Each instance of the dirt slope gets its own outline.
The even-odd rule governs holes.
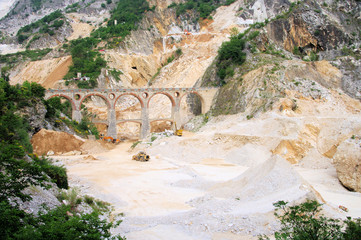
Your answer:
[[[42,129],[32,137],[31,142],[32,143],[34,152],[39,155],[46,155],[50,151],[56,154],[66,153],[72,151],[80,151],[80,146],[85,142],[70,134],[63,132],[59,132],[43,129]]]
[[[25,66],[21,66],[20,72],[15,75],[10,77],[11,81],[9,82],[12,84],[20,84],[26,81],[32,82],[36,82],[40,84],[46,88],[51,88],[55,86],[57,82],[65,76],[68,71],[68,69],[72,62],[71,56],[67,56],[65,57],[58,58],[36,61],[32,62],[28,62]]]

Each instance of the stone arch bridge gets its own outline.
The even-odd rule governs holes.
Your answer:
[[[80,122],[82,118],[81,111],[82,102],[87,98],[91,96],[98,96],[104,100],[108,108],[108,120],[93,120],[94,123],[102,123],[108,125],[107,135],[117,139],[117,135],[116,124],[122,122],[135,122],[140,124],[140,138],[143,139],[150,133],[150,122],[162,120],[173,122],[173,125],[180,122],[180,106],[182,98],[187,95],[192,93],[198,96],[201,102],[201,108],[203,114],[209,111],[214,97],[218,89],[216,88],[141,88],[139,89],[68,89],[64,90],[58,89],[48,89],[45,94],[45,99],[49,99],[53,97],[62,97],[68,99],[72,106],[72,119],[76,121]],[[116,117],[115,106],[119,98],[127,95],[131,95],[138,99],[141,106],[141,119],[125,119],[117,120]],[[149,104],[151,99],[157,94],[162,94],[169,98],[172,105],[171,116],[170,118],[162,119],[149,119]]]

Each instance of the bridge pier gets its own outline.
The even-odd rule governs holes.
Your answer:
[[[116,118],[116,113],[114,108],[112,109],[108,109],[108,123],[107,136],[109,136],[115,139],[117,138]]]
[[[146,105],[142,107],[141,118],[142,122],[140,132],[140,139],[144,139],[150,134],[150,130],[149,113],[149,109]]]
[[[181,127],[180,124],[180,100],[178,97],[176,100],[175,98],[175,103],[173,107],[172,105],[172,110],[171,117],[173,121],[173,125],[172,127],[174,131],[180,128]]]
[[[82,115],[80,110],[77,110],[73,109],[72,112],[72,120],[74,120],[78,122],[79,123],[80,123],[82,119]]]

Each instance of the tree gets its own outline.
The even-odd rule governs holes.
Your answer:
[[[333,239],[338,240],[348,239],[360,239],[361,229],[361,219],[352,220],[349,217],[344,223],[342,220],[330,218],[325,216],[321,213],[321,204],[313,200],[309,200],[296,206],[287,206],[287,202],[281,201],[274,204],[276,208],[275,215],[281,221],[281,229],[274,234],[276,240],[286,240],[290,239],[299,240],[328,240]],[[269,238],[265,236],[259,236],[260,240]],[[346,229],[344,227],[346,223]]]
[[[52,165],[50,161],[44,158],[39,158],[33,154],[27,131],[28,130],[26,121],[15,113],[21,109],[22,102],[43,101],[44,89],[36,83],[25,82],[22,86],[18,85],[12,87],[5,79],[0,79],[0,239],[66,239],[87,239],[91,240],[106,239],[123,239],[119,236],[111,237],[110,228],[116,226],[119,222],[114,224],[102,219],[97,211],[87,214],[77,212],[68,205],[62,205],[51,210],[45,209],[36,216],[27,213],[19,208],[18,199],[26,202],[32,197],[24,193],[24,189],[32,185],[47,187],[52,187],[47,183],[52,179],[60,187],[67,188],[67,178],[65,168]]]

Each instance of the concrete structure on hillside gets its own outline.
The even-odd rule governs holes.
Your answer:
[[[98,96],[104,100],[108,108],[108,120],[93,120],[94,123],[102,123],[108,125],[107,135],[117,139],[117,134],[116,125],[121,122],[135,122],[140,124],[140,138],[143,139],[147,137],[150,133],[150,122],[162,120],[171,122],[175,125],[179,126],[180,118],[180,104],[183,97],[191,93],[197,95],[201,102],[201,108],[203,114],[209,111],[214,97],[218,89],[216,88],[141,88],[139,89],[70,89],[64,90],[56,89],[50,89],[46,91],[45,99],[49,99],[53,97],[63,97],[69,100],[72,106],[72,119],[76,121],[80,122],[82,118],[81,111],[82,102],[87,98],[93,96]],[[141,119],[127,119],[117,120],[115,110],[116,104],[119,98],[127,95],[131,95],[138,99],[141,106]],[[172,105],[171,118],[163,119],[149,119],[149,102],[156,94],[161,94],[168,97]]]

